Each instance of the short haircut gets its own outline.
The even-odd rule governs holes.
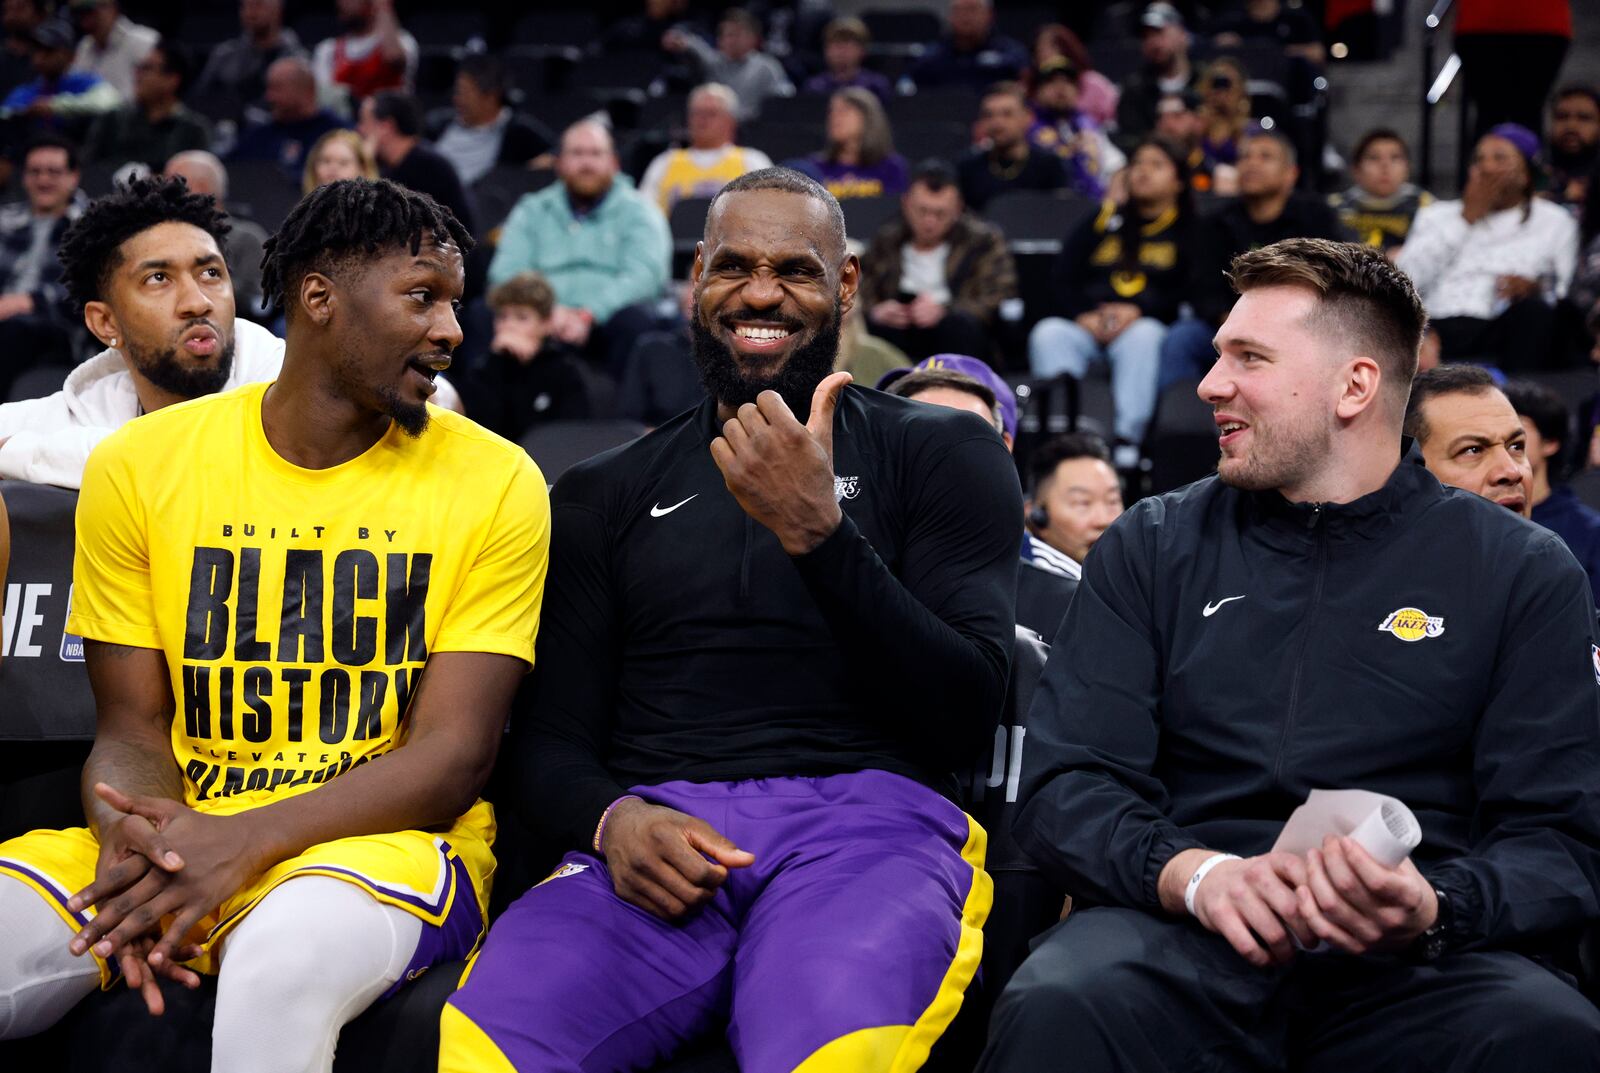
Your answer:
[[[175,76],[177,80],[176,94],[181,97],[190,85],[196,72],[193,54],[180,40],[164,35],[155,44],[151,52],[161,54],[163,67],[167,74]]]
[[[1557,103],[1566,98],[1574,96],[1583,96],[1589,99],[1596,107],[1600,109],[1600,88],[1591,83],[1570,82],[1558,87],[1550,97],[1552,104]]]
[[[1043,485],[1053,477],[1058,466],[1063,462],[1084,458],[1096,460],[1110,464],[1110,453],[1104,441],[1096,434],[1089,432],[1074,432],[1055,437],[1036,448],[1029,457],[1027,463],[1028,486],[1033,497],[1039,495]]]
[[[999,405],[993,390],[973,377],[949,369],[928,368],[913,371],[892,382],[887,389],[889,394],[911,399],[928,390],[943,387],[963,392],[979,399],[990,412],[992,425],[1003,431],[1003,423]]]
[[[508,307],[517,306],[531,308],[543,318],[548,320],[556,304],[553,289],[544,276],[535,271],[527,270],[518,273],[491,289],[488,295],[488,304],[496,313]]]
[[[996,96],[1008,96],[1016,99],[1025,110],[1030,107],[1027,91],[1021,82],[1012,80],[1006,80],[993,83],[987,86],[981,95],[980,102]]]
[[[1478,396],[1499,389],[1493,376],[1481,366],[1463,363],[1446,363],[1415,376],[1405,410],[1404,434],[1424,445],[1432,432],[1425,417],[1425,406],[1428,400],[1447,395],[1461,395]]]
[[[372,96],[374,118],[381,121],[386,120],[393,123],[398,134],[404,137],[419,137],[422,132],[422,112],[416,97],[397,90],[381,90]]]
[[[928,158],[919,163],[912,169],[907,186],[923,185],[931,192],[938,193],[950,187],[959,187],[957,172],[948,162],[938,158]]]
[[[73,141],[61,135],[50,133],[41,133],[30,139],[24,146],[19,158],[25,167],[29,156],[38,149],[59,149],[66,153],[68,170],[78,171],[80,167],[80,159],[78,147]]]
[[[197,164],[211,171],[217,192],[214,196],[223,204],[227,200],[229,179],[226,167],[216,155],[206,150],[182,150],[175,154],[167,161],[166,169],[177,163],[188,163]]]
[[[465,76],[483,93],[503,100],[508,89],[505,67],[497,57],[484,53],[470,53],[461,60],[458,69],[458,76]]]
[[[1347,342],[1354,352],[1370,354],[1378,362],[1388,395],[1397,410],[1407,398],[1416,374],[1419,348],[1428,319],[1411,280],[1391,264],[1381,251],[1360,244],[1296,237],[1238,255],[1231,264],[1229,278],[1238,294],[1263,286],[1300,286],[1316,291],[1318,298],[1312,328]]]
[[[1376,143],[1384,141],[1393,141],[1399,145],[1404,158],[1409,162],[1410,158],[1409,147],[1403,137],[1391,128],[1380,127],[1371,129],[1362,135],[1353,148],[1351,159],[1353,165],[1359,165],[1366,152]]]
[[[840,41],[849,41],[864,45],[869,44],[871,39],[869,28],[862,19],[852,16],[836,17],[825,26],[822,37],[825,44]]]
[[[210,234],[221,250],[230,228],[226,214],[218,208],[213,196],[190,193],[182,179],[149,178],[135,179],[106,196],[93,201],[63,235],[58,255],[64,270],[63,281],[70,298],[80,309],[89,302],[102,300],[113,272],[122,265],[121,247],[127,240],[157,225],[170,222],[188,223]]]
[[[1291,165],[1298,166],[1298,151],[1291,138],[1281,129],[1277,127],[1267,127],[1252,123],[1245,131],[1243,140],[1265,139],[1270,140],[1282,147]]]
[[[821,202],[828,212],[836,248],[841,259],[847,251],[846,241],[847,231],[844,215],[838,200],[820,183],[798,171],[783,167],[769,167],[746,173],[723,186],[713,198],[707,208],[707,231],[718,202],[728,195],[743,192],[770,190],[802,195]]]
[[[354,261],[372,259],[393,249],[407,249],[414,255],[420,251],[425,235],[437,243],[448,240],[466,254],[475,242],[451,212],[430,197],[386,180],[347,179],[325,185],[310,192],[291,210],[278,232],[265,243],[262,267],[262,293],[276,312],[291,312],[295,307],[291,297],[309,272],[332,274]]]
[[[691,103],[697,98],[709,97],[721,103],[730,114],[737,115],[739,102],[737,93],[730,87],[724,84],[716,82],[708,82],[695,87],[689,93],[686,105]]]
[[[723,12],[719,20],[719,26],[728,23],[734,23],[759,37],[762,32],[762,27],[759,19],[750,12],[742,8],[736,7],[730,7]]]
[[[1568,450],[1575,440],[1572,415],[1561,397],[1543,385],[1529,381],[1513,380],[1504,385],[1502,389],[1519,416],[1530,420],[1543,440],[1557,444],[1558,448],[1549,461],[1552,481],[1562,481],[1568,476],[1572,452]]]

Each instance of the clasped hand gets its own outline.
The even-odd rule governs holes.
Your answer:
[[[236,817],[207,816],[171,799],[129,795],[101,782],[94,791],[117,814],[113,822],[100,824],[101,849],[94,882],[71,896],[67,905],[75,912],[94,905],[97,914],[72,939],[69,948],[78,957],[92,950],[99,958],[117,958],[129,987],[141,991],[152,1014],[162,1013],[163,1005],[156,979],[160,975],[192,988],[198,986],[199,977],[179,963],[199,955],[200,947],[188,941],[190,933],[228,897],[244,886],[258,869],[250,860],[250,838]]]
[[[1437,895],[1409,858],[1393,869],[1383,866],[1352,839],[1329,836],[1321,847],[1303,857],[1283,852],[1219,863],[1204,878],[1195,893],[1195,915],[1203,926],[1223,936],[1241,956],[1258,967],[1285,965],[1295,957],[1299,948],[1314,948],[1322,942],[1351,955],[1403,949],[1430,927],[1438,915]]]

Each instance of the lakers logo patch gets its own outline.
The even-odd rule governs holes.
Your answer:
[[[1445,630],[1443,617],[1429,616],[1423,611],[1413,607],[1404,607],[1391,612],[1383,621],[1378,628],[1381,632],[1387,632],[1401,640],[1409,643],[1440,636]]]
[[[834,493],[837,501],[853,499],[860,495],[859,476],[842,477],[835,474],[834,481]]]
[[[588,870],[589,866],[585,864],[564,863],[537,885],[542,885],[554,880],[579,874]]]

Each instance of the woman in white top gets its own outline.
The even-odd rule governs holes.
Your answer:
[[[1534,197],[1534,164],[1540,143],[1535,135],[1520,125],[1508,123],[1496,126],[1477,143],[1461,199],[1434,203],[1419,210],[1396,265],[1410,276],[1441,339],[1444,360],[1472,360],[1496,364],[1510,372],[1563,365],[1555,346],[1555,303],[1567,294],[1577,261],[1578,231],[1572,216],[1552,203]]]

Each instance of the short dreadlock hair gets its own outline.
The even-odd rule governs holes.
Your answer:
[[[58,253],[68,294],[80,310],[88,302],[102,300],[113,273],[122,265],[122,246],[128,239],[164,222],[188,223],[210,234],[221,248],[230,229],[227,214],[220,209],[211,195],[189,193],[185,179],[153,177],[133,180],[112,193],[93,201],[64,233]]]
[[[355,178],[330,183],[313,190],[293,208],[275,235],[265,242],[262,266],[262,294],[273,303],[274,312],[286,312],[292,307],[291,296],[309,272],[317,272],[332,276],[360,258],[369,259],[382,250],[404,247],[416,256],[427,234],[436,242],[446,238],[465,254],[475,245],[471,235],[449,210],[427,196],[386,180]]]

